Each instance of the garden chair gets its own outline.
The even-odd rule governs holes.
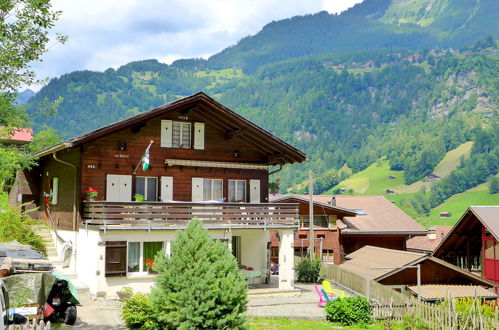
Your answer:
[[[321,291],[326,301],[326,303],[331,301],[337,298],[338,297],[332,297],[325,291],[326,290],[322,288]]]
[[[320,300],[318,304],[316,305],[319,307],[324,307],[323,305],[327,303],[329,301],[325,299],[324,296],[319,289],[319,287],[314,282],[314,288],[318,295]],[[323,288],[322,290],[324,290]]]
[[[332,290],[331,284],[328,280],[324,280],[322,283],[323,286],[325,290],[330,297],[341,297],[341,298],[345,297],[345,292],[341,290],[333,289]]]

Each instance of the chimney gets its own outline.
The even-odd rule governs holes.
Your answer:
[[[331,203],[332,206],[336,206],[336,197],[334,196],[332,196]]]

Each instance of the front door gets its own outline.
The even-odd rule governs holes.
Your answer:
[[[108,174],[106,182],[106,200],[108,201],[131,202],[132,186],[132,175],[116,175]]]

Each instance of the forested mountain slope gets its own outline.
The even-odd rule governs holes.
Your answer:
[[[366,0],[341,14],[329,14],[324,11],[313,15],[299,16],[270,23],[255,35],[244,38],[234,45],[211,57],[207,61],[193,60],[182,60],[173,64],[180,67],[220,69],[230,67],[243,69],[247,73],[255,72],[262,65],[291,58],[327,52],[336,52],[399,47],[414,49],[433,48],[459,48],[473,43],[489,35],[497,39],[499,35],[499,21],[497,17],[499,10],[499,0]]]

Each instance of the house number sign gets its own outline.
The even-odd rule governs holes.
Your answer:
[[[186,115],[181,115],[177,117],[179,118],[177,119],[182,120],[188,120],[188,116]]]
[[[115,158],[129,158],[129,155],[127,154],[115,154]]]

